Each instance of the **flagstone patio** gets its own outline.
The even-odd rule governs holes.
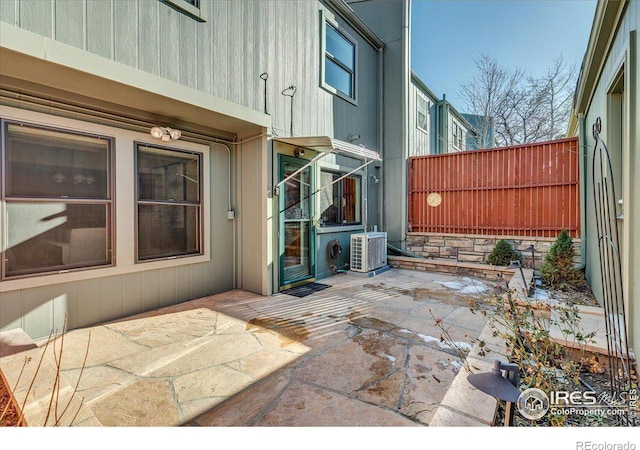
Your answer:
[[[471,313],[467,302],[492,297],[494,286],[485,281],[447,275],[394,269],[375,277],[365,278],[342,274],[321,281],[332,286],[302,299],[283,294],[267,297],[236,290],[180,304],[65,334],[61,367],[63,394],[70,396],[79,379],[76,397],[82,397],[85,404],[73,425],[134,426],[427,426],[461,367],[455,349],[440,340],[441,330],[434,319],[438,318],[461,347],[470,347],[486,325],[482,317]],[[25,356],[33,358],[15,393],[21,403],[45,342],[37,343],[41,347],[0,359],[0,366],[13,387]],[[29,425],[43,424],[52,373],[49,368],[32,391],[24,409]],[[48,365],[54,361],[52,344],[47,347]],[[60,338],[54,350],[60,351]]]

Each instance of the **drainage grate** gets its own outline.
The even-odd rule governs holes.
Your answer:
[[[312,282],[307,284],[302,285],[282,291],[282,293],[300,298],[302,298],[330,287],[330,285],[323,284],[319,283]]]

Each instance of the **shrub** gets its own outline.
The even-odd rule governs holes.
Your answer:
[[[567,230],[563,230],[558,236],[540,269],[540,277],[545,285],[558,290],[566,290],[581,289],[585,288],[587,284],[584,275],[582,271],[574,267],[573,259],[575,255],[572,239]]]
[[[511,261],[522,261],[522,255],[518,252],[514,250],[510,243],[503,239],[500,239],[497,243],[491,253],[488,255],[487,260],[488,263],[494,265],[505,266],[509,265]]]
[[[594,343],[595,330],[585,335],[580,326],[581,319],[578,307],[574,305],[561,304],[554,306],[552,311],[549,305],[540,301],[531,301],[521,302],[516,299],[513,291],[507,291],[504,296],[498,295],[488,302],[489,309],[479,301],[471,302],[471,313],[481,313],[490,329],[492,338],[499,338],[505,346],[509,362],[517,364],[519,371],[519,389],[536,388],[543,390],[547,395],[554,391],[572,391],[580,388],[580,372],[585,369],[581,362],[573,361],[569,348],[577,348],[583,356],[587,345]],[[567,414],[552,411],[538,422],[530,421],[517,417],[519,421],[532,426],[540,425],[563,426],[567,419]],[[563,346],[550,334],[552,326],[561,332],[560,342],[567,342]],[[485,341],[479,340],[479,355],[485,357],[488,351]]]

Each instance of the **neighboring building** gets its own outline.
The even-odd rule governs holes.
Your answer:
[[[409,127],[410,131],[409,136],[409,156],[422,156],[436,153],[436,140],[440,139],[442,131],[439,126],[440,122],[437,118],[440,100],[422,81],[413,71],[411,77],[411,85],[410,102],[411,100]]]
[[[388,230],[391,240],[406,236],[406,164],[409,73],[409,1],[352,3],[355,13],[344,0],[294,2],[238,0],[221,1],[149,0],[100,2],[4,0],[0,3],[0,114],[2,130],[0,237],[2,256],[0,283],[0,329],[23,328],[34,339],[61,328],[66,312],[71,329],[237,288],[268,295],[298,283],[328,277],[347,263],[350,234],[375,229]],[[330,242],[342,244],[343,254],[329,254]]]
[[[462,113],[462,115],[472,127],[473,132],[467,134],[467,140],[466,144],[467,150],[475,150],[493,148],[495,147],[495,123],[493,118],[485,119],[485,116],[473,114]]]
[[[638,65],[640,61],[640,49],[638,39],[638,27],[640,23],[640,3],[636,0],[598,2],[589,40],[578,83],[568,132],[568,136],[579,136],[583,155],[581,169],[583,213],[582,224],[582,242],[586,244],[582,254],[586,256],[585,265],[586,275],[596,297],[603,302],[603,275],[613,267],[611,261],[604,261],[602,272],[598,246],[599,242],[607,243],[602,230],[598,230],[596,224],[596,209],[592,172],[592,160],[596,144],[591,129],[600,118],[601,126],[600,136],[607,145],[611,160],[616,197],[608,206],[616,218],[617,231],[620,241],[618,250],[622,261],[622,284],[631,347],[640,350],[640,262],[640,165],[640,119],[638,115],[640,100]]]
[[[472,127],[462,115],[446,100],[445,95],[439,105],[440,111],[439,115],[442,119],[442,126],[443,131],[441,135],[446,136],[446,140],[439,139],[441,146],[438,153],[447,153],[458,152],[467,150],[467,139],[469,134],[474,132]]]
[[[474,144],[478,141],[476,132],[473,126],[467,119],[465,114],[459,113],[453,105],[446,100],[446,94],[440,100],[413,71],[411,77],[409,124],[409,156],[419,156],[464,151],[479,148]]]

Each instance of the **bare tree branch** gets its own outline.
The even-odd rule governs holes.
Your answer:
[[[495,144],[500,146],[530,143],[556,139],[564,134],[568,121],[577,71],[576,66],[569,66],[562,55],[555,57],[544,75],[538,79],[529,75],[521,68],[510,70],[499,66],[497,62],[484,52],[475,61],[477,71],[473,78],[461,86],[461,92],[468,112],[483,117],[476,130],[476,148],[488,148]],[[495,129],[495,143],[487,142],[492,122]]]

